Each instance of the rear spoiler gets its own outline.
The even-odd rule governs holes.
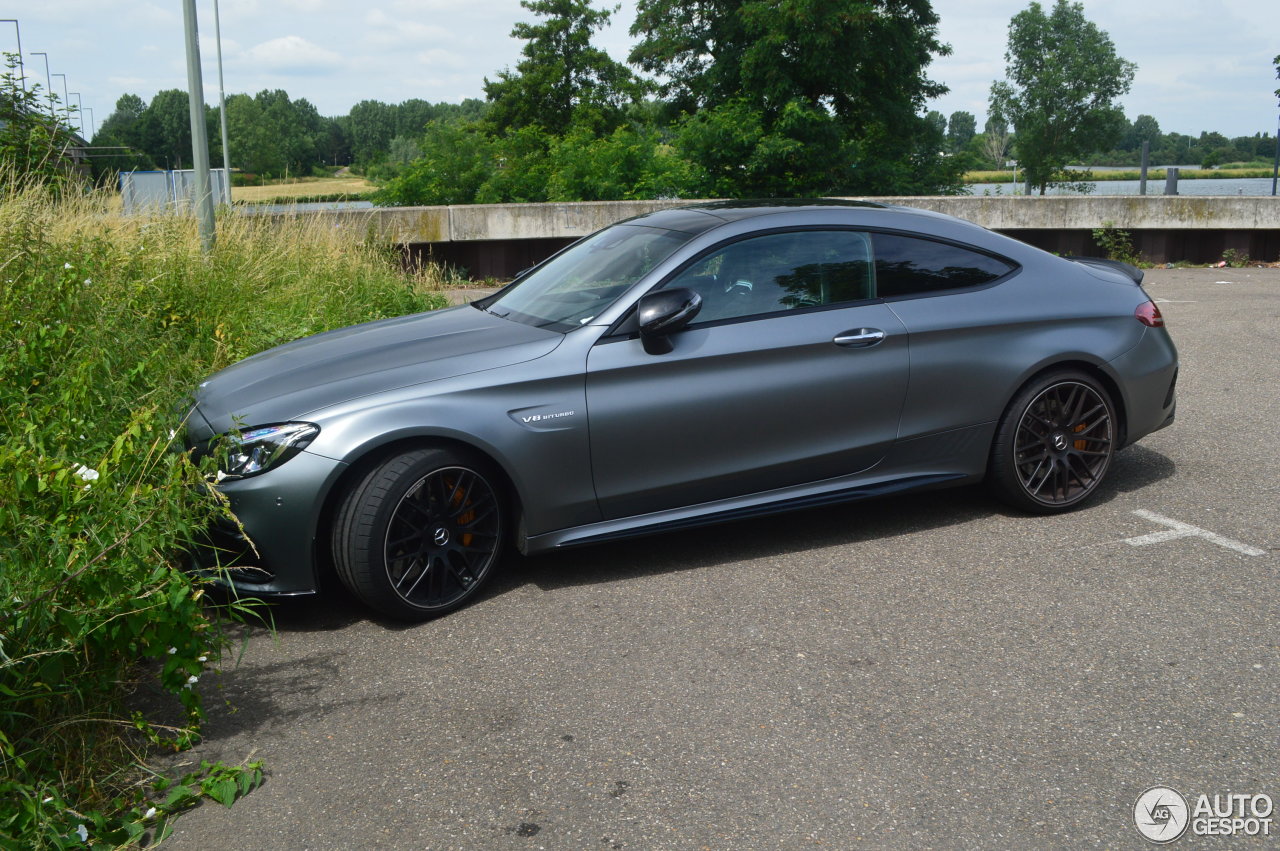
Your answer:
[[[1063,258],[1082,265],[1095,267],[1115,272],[1119,272],[1129,278],[1136,284],[1140,285],[1145,277],[1142,270],[1130,264],[1119,261],[1100,258],[1069,256]]]

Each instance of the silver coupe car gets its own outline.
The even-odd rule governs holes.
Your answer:
[[[787,203],[723,202],[661,211],[618,223],[572,244],[493,295],[472,304],[328,332],[262,352],[202,382],[188,424],[188,443],[220,453],[221,482],[242,527],[214,530],[208,551],[241,592],[257,595],[311,594],[334,571],[359,599],[394,618],[421,619],[453,609],[477,594],[508,545],[532,553],[778,511],[985,479],[997,496],[1028,512],[1072,510],[1098,491],[1117,450],[1174,421],[1178,355],[1137,269],[1105,261],[1063,259],[950,216],[868,203],[820,201]]]

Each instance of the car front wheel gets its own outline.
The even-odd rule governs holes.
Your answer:
[[[1038,513],[1055,513],[1073,509],[1095,493],[1107,473],[1115,449],[1116,433],[1114,406],[1107,391],[1092,377],[1074,370],[1051,373],[1032,382],[1013,399],[1001,420],[993,444],[988,481],[998,496],[1016,507]]]
[[[336,515],[332,540],[335,566],[344,583],[356,596],[376,610],[404,620],[422,620],[453,610],[475,595],[494,570],[502,550],[507,521],[496,476],[481,460],[443,448],[420,448],[389,458],[370,472],[344,499]]]

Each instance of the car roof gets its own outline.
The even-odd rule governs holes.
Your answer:
[[[798,212],[814,212],[836,209],[878,211],[895,216],[915,216],[960,222],[953,217],[924,210],[895,206],[869,201],[846,199],[772,199],[768,200],[730,200],[705,202],[646,213],[620,223],[660,228],[694,234],[698,234],[727,223],[764,216]]]

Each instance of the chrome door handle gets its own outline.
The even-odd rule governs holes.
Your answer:
[[[883,341],[886,337],[885,331],[876,329],[863,328],[844,332],[836,336],[832,341],[838,346],[850,348],[857,348],[873,346]]]

